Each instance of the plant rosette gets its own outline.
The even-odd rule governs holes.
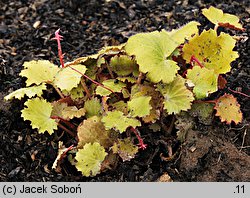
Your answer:
[[[220,10],[213,7],[208,9],[203,9],[202,14],[215,25],[214,29],[203,30],[199,35],[198,22],[192,21],[180,28],[169,32],[165,30],[136,34],[130,37],[126,43],[119,46],[111,46],[105,47],[96,54],[85,57],[81,57],[71,62],[64,63],[61,43],[62,37],[58,29],[55,33],[55,39],[58,44],[58,53],[61,65],[58,66],[46,60],[24,62],[20,75],[26,79],[26,87],[17,90],[4,97],[6,100],[26,98],[24,109],[20,112],[24,120],[30,121],[31,127],[41,133],[53,134],[65,131],[64,138],[75,143],[68,148],[60,141],[58,156],[52,167],[59,171],[62,158],[66,158],[85,176],[95,176],[109,166],[116,155],[124,161],[130,160],[137,156],[139,151],[148,148],[141,136],[145,135],[141,130],[141,126],[147,126],[154,130],[164,130],[159,121],[164,117],[172,118],[186,111],[193,111],[193,105],[197,108],[201,108],[207,118],[215,110],[222,122],[239,124],[242,120],[242,115],[239,104],[233,95],[227,94],[211,101],[206,101],[207,97],[218,90],[218,86],[225,90],[226,80],[221,84],[222,75],[231,71],[231,63],[238,57],[238,53],[234,50],[236,40],[227,33],[222,32],[218,34],[217,30],[218,26],[244,31],[236,16],[225,14]],[[48,87],[53,87],[56,99],[46,98],[44,92],[48,92]],[[199,103],[211,103],[208,105],[199,106]],[[200,111],[199,116],[203,116]]]

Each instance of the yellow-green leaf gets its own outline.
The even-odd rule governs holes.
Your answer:
[[[198,27],[196,27],[200,25],[200,23],[193,21],[192,21],[180,28],[175,30],[170,31],[172,32],[167,32],[173,40],[179,44],[181,44],[185,42],[185,40],[188,40],[193,36],[198,34]]]
[[[132,100],[130,101],[128,101],[128,106],[129,112],[132,117],[143,117],[150,114],[150,111],[152,108],[150,104],[151,96],[139,96],[141,97],[132,98]]]
[[[139,70],[144,73],[147,73],[147,76],[152,82],[157,83],[161,81],[168,83],[174,79],[179,68],[175,62],[171,60],[167,59],[177,47],[178,45],[167,33],[163,31],[159,32],[155,31],[150,33],[140,33],[133,36],[129,38],[127,43],[125,47],[126,52],[130,55],[135,55],[137,62],[139,65]]]
[[[60,69],[55,65],[46,60],[37,60],[39,61],[32,60],[34,61],[24,62],[23,67],[25,68],[20,72],[20,76],[25,77],[27,78],[26,82],[26,86],[31,86],[29,85],[34,84],[38,85],[42,83],[43,82],[52,82],[54,78],[54,77]]]
[[[98,98],[93,98],[88,100],[84,103],[84,107],[86,111],[86,117],[89,118],[93,116],[100,116],[102,111],[102,106]]]
[[[141,126],[141,124],[138,120],[134,118],[130,118],[124,115],[123,112],[115,110],[116,111],[111,112],[107,112],[107,116],[106,114],[102,119],[102,123],[103,122],[107,130],[108,129],[114,129],[122,133],[129,127],[134,127]]]
[[[63,95],[68,96],[70,96],[71,99],[74,100],[82,99],[84,96],[84,90],[81,84],[78,84],[78,86],[74,88],[69,91],[64,90],[62,91]]]
[[[55,120],[53,119],[51,119],[52,105],[44,99],[34,98],[35,99],[30,99],[25,102],[24,104],[26,107],[21,111],[22,113],[21,118],[22,116],[24,120],[28,120],[31,121],[31,125],[33,129],[37,128],[39,133],[43,133],[46,131],[50,134],[52,134],[57,128],[57,124]]]
[[[223,11],[212,6],[210,6],[209,9],[206,9],[206,8],[202,10],[202,14],[210,21],[214,24],[219,26],[226,27],[239,30],[245,30],[239,22],[239,18],[236,16],[231,14],[223,13]]]
[[[131,87],[131,97],[134,98],[144,96],[150,96],[151,98],[150,103],[149,103],[152,108],[151,107],[150,113],[149,115],[142,117],[142,119],[145,123],[149,123],[154,122],[159,119],[160,115],[160,110],[159,110],[162,104],[161,92],[156,91],[154,87],[149,85],[138,85],[136,84]]]
[[[80,65],[74,65],[67,67],[62,68],[57,74],[55,77],[54,84],[59,88],[62,90],[70,91],[75,87],[77,87],[80,82],[83,73],[84,74],[86,72],[86,68],[84,65],[78,64]],[[78,70],[80,72],[77,72]],[[75,70],[73,70],[74,68]],[[77,71],[75,71],[76,69]]]
[[[75,158],[77,161],[76,166],[77,170],[82,172],[83,175],[88,177],[97,175],[100,171],[101,167],[101,165],[107,154],[105,151],[105,150],[100,144],[95,142],[96,143],[90,144],[92,143],[85,144],[83,149],[79,149],[77,153]]]
[[[120,44],[122,45],[114,46],[107,46],[102,48],[98,53],[99,56],[108,55],[114,55],[118,54],[123,51],[124,51],[123,49],[125,44]]]
[[[138,70],[138,67],[135,60],[131,57],[126,55],[117,55],[113,57],[112,57],[110,61],[110,66],[114,72],[121,76],[126,76],[130,74],[135,70]]]
[[[117,77],[117,81],[118,80],[122,82],[126,82],[126,81],[130,83],[135,83],[136,82],[136,78],[128,76],[126,77]]]
[[[121,82],[114,79],[108,79],[110,80],[106,80],[101,83],[106,87],[110,89],[114,92],[121,92],[122,88],[126,86],[125,84]],[[96,89],[96,93],[97,95],[106,96],[110,95],[112,92],[100,86],[99,85]]]
[[[238,57],[238,53],[232,50],[235,46],[236,41],[228,34],[222,33],[218,37],[215,30],[210,29],[210,30],[201,32],[201,35],[194,36],[189,42],[184,45],[183,49],[184,55],[183,53],[183,57],[188,63],[193,55],[200,61],[203,66],[209,69],[213,69],[216,74],[224,74],[230,71],[231,69],[230,63]]]
[[[5,100],[9,100],[15,98],[20,100],[22,98],[26,95],[29,98],[31,98],[35,96],[36,94],[39,98],[43,93],[43,90],[46,90],[46,86],[43,82],[43,84],[36,86],[35,86],[24,88],[19,89],[15,91],[4,97]]]
[[[197,99],[201,99],[206,97],[211,93],[216,92],[218,88],[217,87],[218,75],[213,72],[215,71],[202,67],[204,68],[199,67],[198,65],[187,71],[187,78],[193,82],[195,86],[193,90]]]
[[[191,103],[194,99],[192,92],[187,89],[185,85],[185,81],[181,76],[177,76],[174,80],[174,81],[168,84],[160,84],[158,85],[158,89],[162,94],[164,97],[164,109],[166,109],[169,114],[173,113],[176,114],[180,112],[181,111],[185,111],[191,108]]]

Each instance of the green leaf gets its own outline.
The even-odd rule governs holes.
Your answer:
[[[212,70],[207,69],[203,67],[204,68],[199,67],[198,65],[187,71],[187,78],[193,82],[195,86],[193,90],[194,94],[195,92],[195,96],[197,99],[201,99],[207,97],[209,94],[217,91],[217,85],[218,75],[214,74],[214,71]]]
[[[231,14],[223,13],[223,11],[212,6],[210,6],[209,9],[202,9],[202,13],[208,20],[214,24],[219,26],[226,27],[239,30],[245,30],[239,22],[239,18],[236,16]]]
[[[179,68],[175,62],[167,59],[177,47],[179,44],[172,40],[170,36],[163,31],[161,32],[155,31],[150,33],[140,33],[133,36],[129,38],[127,43],[125,47],[126,52],[130,55],[135,55],[137,62],[139,65],[139,70],[144,73],[147,73],[147,76],[152,82],[157,83],[161,81],[161,80],[165,83],[169,83],[174,79]]]
[[[135,70],[138,70],[138,67],[135,60],[131,57],[126,55],[117,55],[113,57],[112,57],[110,61],[110,66],[114,72],[121,76],[126,76],[130,74]]]
[[[73,65],[69,67],[62,68],[55,77],[54,84],[62,90],[70,91],[75,87],[77,87],[80,82],[82,75],[83,74],[86,72],[86,67],[83,65]],[[82,73],[82,74],[78,73],[77,70],[78,71]],[[73,69],[70,68],[72,67]],[[74,68],[75,70],[73,70]],[[77,71],[75,71],[76,69]]]
[[[102,106],[98,98],[93,98],[88,100],[84,103],[84,107],[86,111],[86,117],[89,118],[93,116],[100,116],[102,112]]]
[[[185,85],[185,81],[181,76],[177,76],[174,80],[174,81],[168,84],[160,84],[158,85],[158,89],[162,94],[164,97],[164,109],[166,109],[169,114],[173,113],[176,114],[180,112],[181,111],[185,111],[191,108],[191,103],[194,99],[192,92],[187,89]]]
[[[123,48],[124,48],[124,44],[120,44],[122,45],[114,46],[107,46],[102,48],[98,53],[99,56],[108,55],[114,55],[118,54],[123,51],[124,51]]]
[[[110,136],[110,130],[106,130],[104,124],[102,123],[100,118],[96,116],[92,116],[94,117],[88,118],[89,119],[83,121],[78,127],[77,131],[78,141],[78,148],[82,148],[86,143],[92,143],[96,142],[100,143],[103,147],[108,148],[112,145],[112,139]]]
[[[111,106],[117,110],[123,112],[126,116],[128,114],[128,110],[127,103],[124,103],[126,102],[119,100],[121,101],[119,101],[115,103],[111,104]]]
[[[181,44],[185,42],[185,40],[188,40],[193,36],[198,34],[198,25],[199,27],[200,23],[193,21],[192,21],[180,28],[175,30],[170,31],[172,32],[167,32],[171,38],[172,39],[180,45]]]
[[[52,105],[44,99],[34,98],[35,99],[30,99],[25,102],[24,105],[28,108],[25,108],[21,111],[22,113],[21,117],[25,118],[23,119],[31,121],[31,125],[33,129],[37,128],[39,133],[43,133],[46,131],[50,134],[52,134],[57,128],[57,124],[55,120],[50,118],[51,116],[52,109]]]
[[[125,139],[119,139],[117,143],[114,143],[113,148],[112,146],[113,153],[117,153],[122,159],[124,163],[124,161],[129,161],[134,158],[136,154],[138,151],[138,147],[133,144],[130,139],[131,138],[127,138]]]
[[[128,101],[128,108],[131,116],[134,117],[143,117],[150,114],[150,111],[152,108],[150,104],[151,96],[142,96],[140,97],[134,98],[133,97],[131,101]]]
[[[126,81],[130,83],[136,83],[136,78],[132,77],[128,77],[130,76],[126,77],[117,77],[117,81],[118,80],[122,82],[126,82]]]
[[[134,127],[141,126],[141,124],[138,120],[134,118],[130,118],[124,115],[123,112],[117,111],[109,112],[111,111],[107,112],[107,115],[102,118],[102,123],[103,121],[106,128],[107,129],[115,129],[121,133],[122,133],[129,127]]]
[[[203,103],[194,103],[190,111],[190,115],[192,115],[194,117],[198,117],[198,120],[203,124],[207,125],[211,125],[213,118],[214,105],[210,103],[205,103],[205,102]]]
[[[125,84],[119,81],[118,82],[114,79],[108,79],[110,80],[106,80],[101,83],[106,87],[110,89],[114,92],[121,92],[122,88],[126,86]],[[97,95],[106,96],[110,95],[112,92],[100,86],[99,85],[96,89],[96,93]]]
[[[38,86],[34,86],[25,88],[22,88],[15,91],[4,97],[5,100],[9,100],[15,98],[20,100],[22,98],[26,95],[29,98],[31,98],[35,96],[36,94],[38,98],[39,97],[43,94],[43,90],[46,90],[46,86],[43,82],[42,84]]]
[[[162,105],[162,101],[160,92],[156,91],[154,87],[149,85],[136,85],[138,84],[131,86],[131,97],[134,98],[144,96],[150,96],[151,98],[150,103],[149,103],[152,108],[150,110],[150,114],[141,118],[146,123],[150,123],[154,122],[159,119],[160,115],[160,111],[159,110]]]
[[[74,88],[69,91],[63,90],[62,93],[66,96],[71,96],[69,97],[73,100],[77,100],[80,99],[84,97],[84,90],[81,84],[78,85],[78,86]]]
[[[34,84],[38,85],[44,82],[52,82],[54,79],[54,77],[60,69],[55,65],[46,60],[39,60],[37,61],[33,60],[35,61],[24,62],[23,67],[24,65],[24,69],[20,72],[20,76],[25,77],[27,78],[26,82],[26,86],[30,86],[30,85]]]
[[[218,37],[215,30],[210,29],[210,30],[201,32],[201,35],[194,36],[189,42],[184,45],[183,50],[183,57],[188,63],[193,55],[194,57],[199,60],[202,65],[208,69],[212,69],[217,74],[224,74],[230,71],[231,69],[230,63],[238,57],[238,52],[232,51],[235,46],[236,41],[230,35],[222,32]]]
[[[82,172],[83,175],[88,177],[97,175],[100,171],[101,167],[101,165],[107,154],[105,151],[105,150],[100,144],[95,142],[96,143],[90,144],[92,143],[85,144],[83,149],[79,149],[77,153],[75,158],[77,161],[76,166],[77,170]]]

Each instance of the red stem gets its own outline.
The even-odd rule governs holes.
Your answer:
[[[57,40],[58,48],[58,55],[63,69],[64,67],[63,55],[62,53],[61,44],[60,42],[62,39],[64,37],[59,34],[60,28],[55,32],[55,37],[51,39],[56,40]],[[69,66],[71,69],[77,72],[95,84],[102,87],[107,90],[113,93],[114,93],[113,90],[109,89],[111,88],[106,87],[103,85],[95,81],[89,77],[79,71],[75,69],[70,66]]]
[[[138,148],[143,150],[147,148],[147,144],[144,144],[143,140],[140,136],[138,131],[133,127],[131,127],[131,129],[135,134],[139,142],[138,146],[140,147]]]
[[[234,93],[242,95],[246,97],[250,98],[250,96],[241,92],[235,91],[229,88],[227,89]]]
[[[216,102],[216,100],[205,101],[201,100],[196,100],[192,102],[197,103],[208,103],[215,104]]]
[[[56,40],[57,40],[58,48],[58,54],[62,68],[64,68],[64,63],[62,51],[60,42],[62,39],[64,37],[59,34],[60,28],[55,32],[55,37],[51,39]]]
[[[58,123],[59,128],[60,128],[65,131],[70,135],[73,137],[77,136],[76,135],[68,129],[62,125],[63,124]]]
[[[92,82],[98,86],[100,86],[105,89],[113,93],[114,93],[114,91],[107,87],[106,87],[98,82],[97,82],[86,75],[74,68],[70,66],[67,67],[69,67],[73,70],[77,72]]]
[[[204,67],[202,63],[193,55],[192,54],[190,61],[191,65],[193,61],[194,62],[196,62],[202,69]]]
[[[68,121],[58,116],[51,116],[51,119],[58,119],[64,123],[72,129],[76,129],[75,125],[74,125]]]

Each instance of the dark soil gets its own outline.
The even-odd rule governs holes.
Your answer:
[[[250,98],[235,94],[241,106],[244,116],[244,122],[236,126],[227,126],[215,118],[210,125],[205,125],[196,121],[196,125],[188,133],[185,143],[181,146],[174,135],[167,138],[160,132],[154,133],[142,132],[142,136],[148,145],[147,149],[139,153],[135,159],[125,163],[119,162],[117,166],[112,170],[107,171],[93,178],[86,178],[81,176],[65,161],[61,175],[50,170],[57,153],[56,143],[58,140],[53,136],[39,134],[20,118],[20,111],[23,107],[23,101],[4,102],[3,97],[12,91],[24,86],[24,79],[18,76],[24,61],[36,59],[47,59],[59,64],[57,56],[57,47],[55,41],[51,41],[54,31],[60,27],[64,38],[62,45],[67,60],[95,53],[103,46],[120,44],[126,41],[128,37],[138,32],[143,32],[164,29],[170,30],[178,27],[192,20],[199,21],[206,29],[213,26],[201,15],[201,9],[212,5],[225,11],[239,16],[246,31],[242,32],[229,31],[244,38],[238,42],[236,49],[241,56],[233,64],[232,73],[225,75],[228,81],[227,88],[240,90],[244,93],[250,95],[250,46],[248,37],[250,33],[250,0],[224,0],[220,1],[212,0],[148,0],[128,1],[114,0],[107,1],[101,0],[21,0],[17,1],[1,0],[0,5],[0,141],[0,181],[157,181],[161,175],[169,175],[173,181],[250,181]],[[166,144],[172,146],[174,154],[171,159],[162,157],[168,155]],[[216,96],[223,95],[225,91],[231,92],[226,89],[216,94]]]

